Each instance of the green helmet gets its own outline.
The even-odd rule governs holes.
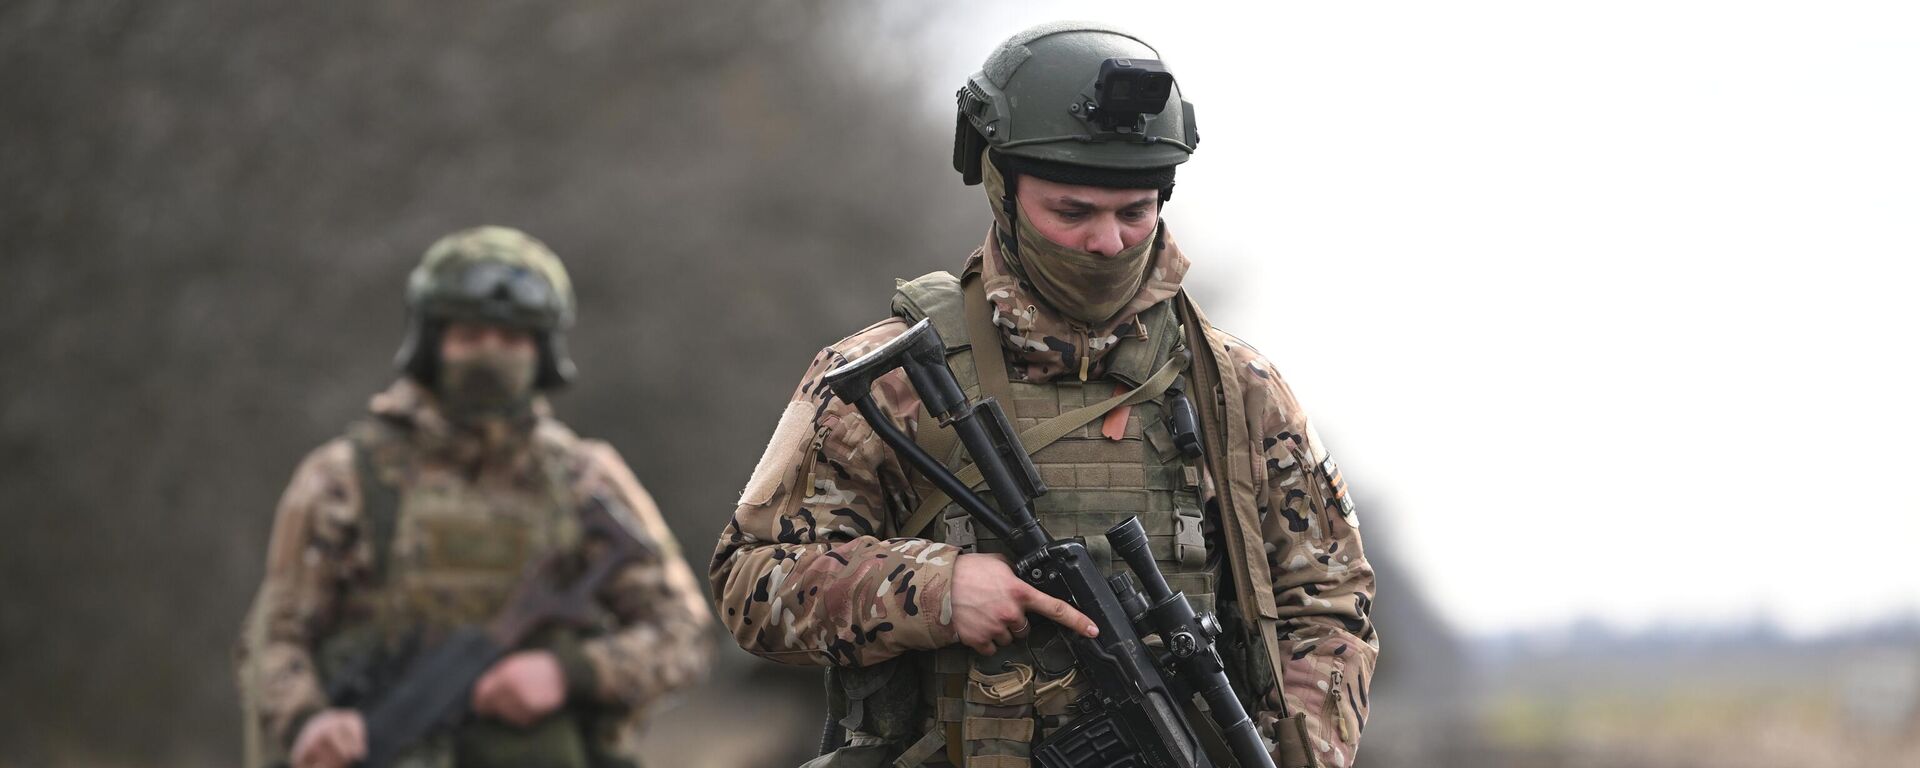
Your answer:
[[[449,321],[484,322],[522,329],[534,334],[541,356],[535,387],[553,389],[570,382],[576,371],[566,351],[564,333],[575,319],[575,299],[569,278],[559,258],[544,244],[519,230],[495,226],[485,226],[451,233],[432,245],[409,277],[407,289],[408,327],[395,361],[402,372],[429,386],[436,381],[440,335]]]
[[[991,148],[995,158],[1012,164],[1012,169],[1066,182],[1115,187],[1160,188],[1170,195],[1174,167],[1186,161],[1199,141],[1191,103],[1184,101],[1172,75],[1159,60],[1158,52],[1136,36],[1097,23],[1057,22],[1026,29],[1003,42],[957,94],[958,112],[953,163],[968,185],[980,183],[982,151]]]

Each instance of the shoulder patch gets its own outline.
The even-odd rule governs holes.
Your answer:
[[[760,506],[770,503],[790,472],[805,460],[799,454],[806,446],[811,434],[813,406],[805,402],[794,401],[788,403],[782,414],[778,425],[736,504],[743,506]]]

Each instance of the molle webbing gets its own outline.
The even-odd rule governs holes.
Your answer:
[[[347,431],[361,495],[362,534],[371,548],[371,577],[342,592],[340,621],[315,638],[315,666],[331,695],[346,694],[356,707],[392,684],[420,650],[454,639],[498,614],[528,566],[554,553],[576,551],[580,544],[579,506],[568,470],[573,448],[571,440],[537,429],[528,435],[526,463],[516,457],[475,475],[423,452],[408,424],[375,417],[355,424]],[[569,708],[525,730],[486,720],[467,720],[438,732],[401,762],[429,764],[457,761],[462,765],[602,765],[600,741],[590,736],[618,712],[615,708]],[[572,641],[572,629],[552,628],[534,636],[534,647]]]
[[[1212,571],[1205,568],[1206,548],[1199,497],[1199,470],[1183,463],[1176,451],[1162,450],[1144,436],[1162,427],[1163,409],[1144,398],[1128,415],[1124,440],[1109,439],[1093,421],[1085,422],[1050,444],[1029,451],[1049,491],[1033,501],[1034,514],[1054,537],[1083,539],[1091,553],[1111,572],[1115,565],[1104,532],[1129,517],[1137,516],[1148,534],[1150,549],[1174,588],[1186,591],[1200,610],[1210,609],[1214,590]],[[1061,418],[1056,414],[1082,412],[1104,402],[1112,382],[1040,384],[1011,383],[1013,395],[1021,405],[1021,415],[1013,420],[1025,435]],[[959,533],[962,540],[947,543],[1001,553],[1001,543],[988,532],[973,528],[970,517],[955,504],[944,507],[946,525],[936,529],[936,535]]]
[[[1086,405],[1037,423],[1019,435],[1019,442],[1030,452],[1037,452],[1100,419],[1116,408],[1141,403],[1163,394],[1184,367],[1183,360],[1176,358],[1167,361],[1158,372],[1142,385],[1101,401]],[[911,536],[918,535],[950,501],[944,492],[932,488],[924,496],[907,523],[901,527],[901,534]],[[975,486],[982,481],[982,473],[977,466],[969,465],[956,472],[956,476],[964,485]],[[941,449],[935,456],[941,456],[951,450],[950,439],[928,450]],[[1012,419],[1016,401],[1010,397],[1002,403]],[[1046,496],[1036,501],[1036,511],[1043,510]],[[1043,475],[1049,487],[1059,485],[1056,481]],[[1064,453],[1081,454],[1087,451],[1068,448]]]
[[[899,281],[894,306],[895,313],[911,320],[932,319],[948,348],[949,361],[961,382],[998,401],[1009,418],[1019,422],[1020,402],[1012,393],[1011,384],[1003,375],[980,375],[981,371],[1006,371],[1005,360],[978,271],[957,279],[948,273],[936,272],[912,281]],[[1150,345],[1124,344],[1114,351],[1109,373],[1114,378],[1137,387],[1065,412],[1051,410],[1047,419],[1020,433],[1019,440],[1033,454],[1117,409],[1160,397],[1187,365],[1183,354],[1171,354]],[[916,496],[922,500],[907,521],[897,527],[896,535],[920,536],[948,503],[947,495],[922,478],[915,481]],[[942,429],[933,416],[922,409],[914,437],[930,454],[955,467],[962,458],[951,430]],[[1171,311],[1158,305],[1143,314],[1140,322],[1150,339],[1167,339],[1180,343]],[[955,472],[967,486],[976,486],[981,480],[979,468],[968,465]],[[955,314],[964,314],[964,334],[957,336],[947,333],[959,325]],[[953,294],[962,294],[963,309],[955,313]],[[1160,367],[1151,374],[1144,373],[1154,362]],[[956,353],[967,348],[971,354],[962,359]],[[993,339],[991,343],[972,343],[979,338]]]
[[[1105,375],[1086,383],[1071,378],[1042,384],[1009,381],[998,330],[986,318],[991,308],[976,278],[938,273],[900,284],[894,312],[912,321],[930,317],[947,343],[948,362],[969,397],[995,390],[1049,490],[1033,502],[1035,515],[1054,537],[1081,538],[1109,572],[1125,568],[1115,560],[1103,532],[1129,516],[1138,516],[1149,534],[1150,548],[1172,588],[1186,592],[1199,610],[1211,610],[1218,582],[1207,556],[1199,497],[1200,469],[1186,463],[1169,436],[1159,398],[1176,374],[1187,367],[1186,345],[1170,302],[1157,305],[1140,316],[1141,333],[1123,338],[1104,360]],[[1085,690],[1060,633],[1045,625],[991,657],[980,657],[960,645],[933,652],[921,689],[924,704],[940,735],[916,741],[911,765],[945,749],[946,762],[969,768],[1021,768],[1030,764],[1031,742],[1074,719],[1069,705]],[[966,512],[916,479],[915,489],[923,503],[896,529],[899,536],[924,536],[973,551],[1004,552],[1000,541],[974,527]],[[948,430],[923,415],[915,440],[974,486],[980,481]],[[1125,413],[1118,440],[1102,432],[1102,415]]]
[[[440,629],[457,624],[483,621],[494,613],[529,563],[553,552],[569,551],[579,544],[579,520],[567,469],[568,445],[537,433],[529,435],[527,475],[480,485],[454,468],[421,461],[407,426],[376,418],[355,423],[348,431],[356,477],[362,496],[362,533],[369,548],[370,578],[345,594],[346,625],[372,626],[391,637],[411,632],[416,624]]]

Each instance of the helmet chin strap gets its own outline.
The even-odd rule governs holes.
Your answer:
[[[1003,216],[1001,220],[996,222],[996,235],[1002,251],[1012,263],[1017,264],[1019,259],[1018,239],[1014,227],[1018,219],[1019,213],[1016,197],[1018,176],[1004,163],[1001,155],[989,149],[983,151],[984,163],[992,163],[992,172],[1000,180],[1001,192],[999,203]]]
[[[1018,239],[1013,229],[1017,222],[1018,213],[1016,201],[1012,194],[1002,195],[1002,207],[1006,214],[1008,225],[1004,227],[999,227],[997,232],[1002,249],[1011,258],[1017,260],[1019,255]]]

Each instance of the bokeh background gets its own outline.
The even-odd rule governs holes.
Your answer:
[[[1920,242],[1920,17],[1901,3],[1382,3],[1244,8],[1239,4],[666,0],[564,3],[292,3],[14,0],[0,10],[0,730],[0,767],[237,765],[240,738],[228,651],[260,572],[273,503],[299,457],[349,423],[391,375],[405,272],[434,237],[478,222],[522,226],[565,257],[580,289],[579,384],[556,402],[563,419],[618,446],[661,502],[698,570],[793,383],[816,349],[882,315],[893,279],[956,266],[989,221],[981,199],[948,168],[952,92],[998,39],[1034,21],[1103,18],[1149,33],[1189,90],[1206,138],[1167,214],[1197,264],[1190,285],[1213,316],[1273,357],[1309,405],[1356,491],[1380,585],[1378,620],[1386,646],[1362,766],[1884,766],[1920,764],[1920,520],[1915,289]],[[647,739],[656,766],[794,766],[811,751],[821,713],[818,673],[754,661],[719,634],[712,681],[658,716]]]

